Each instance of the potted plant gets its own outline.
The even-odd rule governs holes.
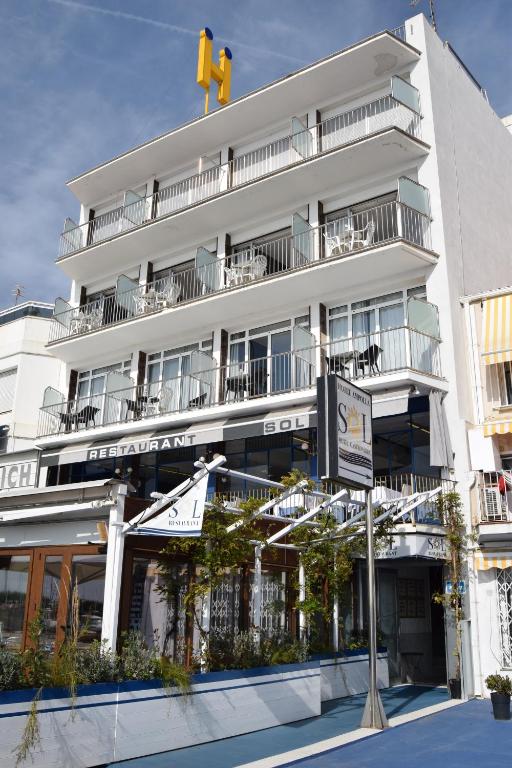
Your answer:
[[[464,571],[464,563],[467,558],[468,543],[472,537],[466,533],[466,525],[460,497],[455,491],[439,495],[437,502],[437,509],[442,524],[445,530],[447,549],[447,559],[446,568],[448,579],[451,583],[451,590],[447,593],[437,593],[433,595],[433,601],[444,606],[446,611],[452,614],[455,628],[455,646],[453,652],[455,661],[453,675],[448,681],[451,699],[461,699],[462,620],[464,619],[462,579]]]
[[[512,683],[510,677],[501,675],[497,673],[487,677],[485,681],[486,686],[491,692],[491,699],[493,710],[493,715],[496,720],[510,720],[511,716],[511,705]]]

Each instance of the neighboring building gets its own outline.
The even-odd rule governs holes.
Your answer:
[[[316,377],[333,370],[357,382],[374,396],[375,471],[378,493],[387,499],[456,485],[469,509],[469,458],[465,423],[470,420],[471,390],[467,383],[464,319],[458,296],[506,283],[512,222],[509,212],[512,159],[511,139],[473,77],[419,14],[398,30],[375,35],[141,146],[72,180],[68,185],[81,204],[78,224],[66,219],[57,263],[72,280],[69,301],[57,300],[48,349],[66,365],[66,375],[40,402],[41,485],[55,486],[129,476],[142,500],[156,490],[165,493],[193,471],[196,458],[224,452],[230,467],[278,479],[294,466],[317,478],[316,425]],[[389,647],[392,679],[444,681],[453,656],[445,650],[444,614],[430,598],[443,587],[443,532],[432,505],[427,503],[378,567],[380,626]],[[157,590],[156,557],[163,542],[127,537],[119,617],[103,618],[104,637],[114,643],[118,628],[142,627]],[[226,629],[250,592],[232,577],[211,601],[212,623]],[[347,628],[364,629],[364,568],[359,565],[345,613]],[[211,491],[238,497],[252,490],[241,483],[212,479]],[[107,578],[110,610],[121,587]],[[179,606],[174,606],[173,632],[184,631]],[[279,573],[286,584],[286,567],[266,565]],[[69,546],[76,546],[76,532],[69,526]]]
[[[512,132],[512,115],[508,115],[508,116],[502,118],[502,121],[505,126],[509,132]]]
[[[36,481],[37,450],[34,441],[38,434],[39,404],[46,386],[57,386],[63,366],[46,347],[52,322],[53,305],[41,302],[25,301],[0,312],[0,491],[8,489],[33,485]]]
[[[468,365],[473,394],[473,415],[468,424],[468,435],[474,482],[471,497],[472,524],[476,537],[472,574],[474,663],[477,688],[478,693],[485,691],[484,681],[486,676],[499,670],[504,674],[512,669],[512,286],[499,290],[466,297],[462,300],[465,309],[468,346]]]

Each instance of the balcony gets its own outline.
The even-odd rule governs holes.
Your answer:
[[[396,244],[399,250],[378,256],[381,267],[373,265],[371,269],[376,278],[394,273],[403,274],[409,270],[424,268],[437,260],[431,252],[429,217],[400,202],[392,201],[357,214],[343,217],[314,229],[299,217],[295,234],[250,246],[245,250],[221,259],[201,248],[201,260],[196,256],[196,266],[140,287],[126,278],[117,281],[130,290],[118,290],[116,294],[73,308],[60,300],[63,311],[56,310],[49,336],[49,343],[54,344],[93,333],[111,326],[136,322],[147,316],[165,314],[167,310],[180,311],[186,306],[222,294],[227,294],[284,276],[346,260],[345,283],[361,278],[362,262],[352,277],[353,267],[347,266],[356,257],[361,263],[364,253],[373,261],[377,247]],[[303,286],[290,286],[297,296],[311,297],[311,276],[306,275]],[[414,247],[406,252],[398,246],[401,242]],[[324,276],[321,280],[324,288],[331,283]],[[148,341],[155,332],[156,323],[149,332]],[[84,350],[74,349],[77,354],[88,353]],[[199,324],[205,321],[198,313]],[[268,294],[269,302],[276,299]]]
[[[59,259],[64,259],[87,248],[118,238],[131,230],[146,226],[182,211],[278,172],[307,162],[391,129],[395,129],[415,139],[420,139],[420,115],[389,95],[319,123],[310,129],[303,129],[298,120],[291,121],[299,128],[288,136],[241,155],[226,163],[192,175],[145,197],[139,197],[130,192],[130,203],[117,208],[80,225],[76,225],[70,218],[66,220],[59,246]]]
[[[56,436],[68,439],[72,433],[87,432],[103,427],[121,427],[124,431],[130,424],[132,429],[156,428],[183,417],[188,420],[194,417],[213,418],[219,414],[219,408],[240,412],[244,410],[244,404],[257,403],[265,407],[277,396],[298,394],[310,400],[314,400],[317,371],[315,364],[319,351],[326,372],[338,372],[370,389],[406,380],[412,382],[425,377],[440,377],[439,340],[408,327],[400,327],[338,341],[326,346],[291,351],[238,363],[210,367],[203,361],[204,369],[161,381],[135,385],[129,378],[116,373],[108,375],[105,393],[67,401],[56,390],[48,389],[39,417],[38,437]]]
[[[497,472],[480,472],[478,487],[479,496],[478,533],[478,543],[488,544],[512,541],[512,491],[512,485],[510,481],[510,472],[503,473]]]

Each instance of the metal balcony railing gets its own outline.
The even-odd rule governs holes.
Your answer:
[[[483,523],[504,522],[512,522],[512,489],[507,482],[502,474],[498,472],[480,472],[479,481],[480,507],[480,518],[479,522]]]
[[[280,274],[307,267],[320,259],[341,258],[369,248],[398,240],[403,240],[430,250],[430,218],[397,201],[391,201],[361,212],[347,215],[316,228],[265,242],[251,244],[244,250],[202,266],[196,266],[123,293],[117,293],[56,314],[49,335],[50,343],[157,312],[177,304],[198,300],[209,295],[236,288],[261,280],[270,279]]]
[[[282,353],[240,363],[234,363],[194,373],[140,385],[129,385],[122,389],[54,403],[41,407],[38,429],[38,436],[53,435],[130,422],[152,417],[181,413],[211,406],[270,396],[312,387],[314,382],[313,349]]]
[[[441,376],[440,355],[440,340],[409,327],[404,326],[367,333],[349,338],[342,338],[324,346],[325,362],[328,373],[337,373],[351,380],[372,377],[407,369],[439,377]]]
[[[412,369],[435,376],[440,376],[439,355],[439,340],[405,327],[339,340],[323,346],[285,352],[242,362],[237,362],[142,385],[128,384],[124,388],[67,401],[63,400],[41,407],[38,430],[38,436],[55,435],[160,416],[188,412],[212,406],[229,404],[291,392],[308,390],[315,385],[317,372],[315,361],[319,356],[325,363],[324,370],[341,373],[349,379],[357,380],[405,369]]]
[[[387,95],[371,102],[321,122],[309,129],[300,129],[290,135],[264,145],[234,158],[226,164],[215,166],[169,185],[152,194],[98,216],[78,226],[70,219],[66,219],[59,246],[59,258],[69,255],[89,246],[102,242],[149,221],[156,220],[249,182],[286,167],[291,166],[353,142],[387,128],[397,127],[419,139],[421,116],[391,96]]]

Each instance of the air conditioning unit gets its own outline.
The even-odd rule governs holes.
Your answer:
[[[482,488],[483,504],[483,520],[491,522],[498,521],[507,521],[506,502],[505,497],[500,492],[498,488]]]

